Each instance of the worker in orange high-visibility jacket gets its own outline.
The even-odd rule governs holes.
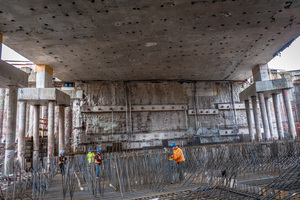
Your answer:
[[[178,174],[179,174],[179,180],[182,181],[184,180],[184,169],[185,161],[184,163],[185,159],[182,151],[176,144],[177,143],[172,143],[171,146],[173,149],[173,154],[170,158],[169,160],[173,160],[176,161]]]
[[[99,149],[98,149],[96,154],[95,157],[96,172],[97,177],[99,177],[99,168],[103,160],[101,157],[100,152],[101,154],[101,150]]]
[[[67,158],[65,152],[61,152],[59,158],[59,165],[61,173],[62,175],[64,171],[64,166],[66,163]]]

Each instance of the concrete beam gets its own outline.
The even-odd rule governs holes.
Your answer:
[[[265,98],[269,98],[272,97],[272,94],[279,94],[281,93],[283,89],[288,89],[293,88],[293,84],[291,79],[289,78],[285,78],[281,79],[278,79],[266,81],[262,81],[256,82],[252,85],[247,88],[239,94],[240,100],[243,101],[247,100],[248,98],[252,96],[256,96],[257,93],[263,93]]]
[[[62,87],[61,90],[62,91],[70,96],[71,100],[78,99],[82,99],[83,97],[83,90],[76,90],[72,87]]]
[[[10,85],[12,85],[20,87],[27,87],[28,85],[28,74],[13,66],[1,60],[0,61],[0,87],[2,88],[6,88]]]
[[[31,105],[35,105],[48,106],[48,102],[51,101],[56,101],[57,106],[58,105],[69,106],[70,104],[70,96],[63,92],[57,89],[53,88],[20,88],[18,92],[18,100],[23,101],[27,101],[27,103]]]

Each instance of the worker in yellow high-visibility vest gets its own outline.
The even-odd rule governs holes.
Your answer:
[[[86,155],[88,162],[90,166],[93,161],[94,163],[94,159],[95,155],[96,154],[92,153],[91,149],[88,149],[88,152],[87,157]]]

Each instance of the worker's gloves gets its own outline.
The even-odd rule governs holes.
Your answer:
[[[170,161],[174,160],[174,156],[171,156],[169,159]]]

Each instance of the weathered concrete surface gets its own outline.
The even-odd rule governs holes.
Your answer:
[[[76,90],[82,90],[84,98],[79,101],[74,101],[73,106],[73,116],[74,140],[81,140],[83,135],[87,135],[92,137],[102,136],[121,135],[126,133],[139,134],[145,134],[144,138],[139,140],[151,143],[155,145],[157,140],[162,139],[173,139],[166,137],[160,137],[161,134],[167,134],[180,133],[183,140],[187,137],[194,135],[201,136],[220,137],[220,130],[227,130],[230,134],[235,124],[233,110],[220,110],[218,115],[197,115],[199,116],[188,115],[184,111],[145,112],[130,112],[131,105],[186,105],[187,109],[194,109],[194,107],[201,109],[213,109],[217,108],[219,103],[227,103],[231,104],[230,82],[205,82],[185,83],[172,81],[158,82],[149,82],[145,81],[137,82],[95,82],[76,82]],[[127,112],[85,113],[80,113],[78,107],[82,105],[87,106],[115,106],[115,105],[127,107]],[[241,129],[247,130],[247,122],[245,110],[236,110],[237,116],[237,126]],[[243,83],[233,83],[233,100],[239,102],[238,95],[242,88]],[[113,140],[118,141],[117,137]]]
[[[47,105],[49,101],[56,101],[57,105],[66,105],[66,106],[70,105],[70,96],[59,90],[54,88],[20,88],[18,92],[18,100],[27,101],[29,104],[34,105],[40,105],[47,106]]]
[[[268,81],[261,81],[253,83],[253,84],[241,92],[239,95],[241,101],[247,100],[250,97],[256,95],[256,93],[263,92],[265,98],[268,98],[272,96],[272,94],[277,94],[281,93],[283,89],[288,89],[293,88],[293,84],[291,79],[289,78],[285,78],[281,79],[276,79]]]
[[[1,60],[0,61],[0,87],[5,88],[10,85],[12,85],[22,87],[27,87],[28,85],[28,74],[24,72]]]
[[[215,0],[197,1],[143,1],[135,0],[113,1],[68,1],[54,0],[50,3],[46,0],[28,0],[26,1],[6,1],[1,6],[0,20],[2,24],[3,42],[35,63],[42,63],[53,67],[55,76],[65,81],[84,80],[191,80],[229,80],[238,79],[242,80],[249,77],[254,66],[260,63],[266,63],[273,58],[274,54],[294,38],[299,37],[300,27],[300,2],[295,0],[289,1],[284,0],[270,1],[261,0],[253,1],[236,0],[232,1]]]

